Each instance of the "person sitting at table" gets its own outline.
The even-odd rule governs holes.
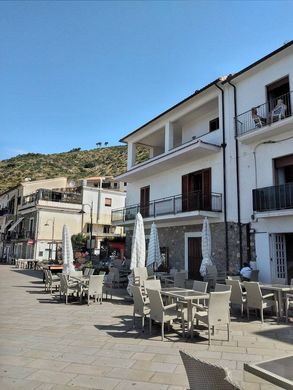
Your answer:
[[[244,263],[242,269],[240,270],[240,274],[242,281],[250,281],[252,270],[250,266],[249,267],[249,263],[245,262]]]

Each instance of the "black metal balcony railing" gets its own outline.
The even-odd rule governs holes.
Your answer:
[[[288,183],[283,185],[267,187],[253,190],[253,210],[257,212],[271,211],[278,210],[289,209],[293,208],[293,183]]]
[[[144,218],[168,215],[173,215],[190,211],[202,210],[219,212],[222,211],[222,194],[214,193],[205,194],[199,191],[183,195],[182,194],[155,200],[143,205],[139,204],[129,206],[125,208],[113,210],[112,213],[112,222],[123,222],[135,219],[137,213],[140,212]]]
[[[17,231],[8,232],[8,239],[31,239],[35,237],[35,231],[33,230],[28,230],[24,231],[16,232]]]
[[[265,103],[251,109],[239,115],[235,118],[236,136],[240,136],[247,133],[255,130],[265,126],[271,125],[276,122],[284,119],[288,117],[292,116],[291,103],[292,91],[285,94],[274,99],[270,100]],[[279,115],[273,115],[273,110],[278,104],[278,99],[281,99],[286,108],[283,113],[282,110]]]
[[[35,193],[27,196],[23,198],[23,201],[22,205],[24,206],[30,203],[34,203],[39,201],[40,200],[66,203],[81,204],[82,200],[81,193],[79,192],[66,191],[64,192],[55,191],[44,189],[40,189]]]

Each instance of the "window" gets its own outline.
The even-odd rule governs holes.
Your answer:
[[[92,224],[88,223],[86,225],[86,232],[89,233],[91,232],[91,225]]]
[[[268,108],[270,112],[277,106],[279,100],[281,99],[283,104],[285,104],[287,108],[285,114],[286,117],[291,115],[291,110],[290,91],[289,78],[290,77],[286,76],[266,86],[267,90]]]
[[[149,212],[150,194],[150,186],[145,186],[147,187],[142,187],[140,190],[140,212],[143,217],[147,217],[149,216]]]
[[[107,234],[110,233],[110,225],[104,225],[103,229],[103,233]]]
[[[182,176],[182,211],[205,210],[211,210],[211,168],[206,169],[190,173]]]
[[[209,131],[211,132],[216,130],[219,129],[219,117],[216,118],[212,120],[210,120],[209,125]]]
[[[29,223],[29,232],[33,232],[34,220],[33,218],[30,218]]]
[[[110,198],[105,198],[105,206],[107,207],[111,207],[112,205],[112,199]]]

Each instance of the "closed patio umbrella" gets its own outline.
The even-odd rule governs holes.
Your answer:
[[[206,267],[209,265],[212,265],[211,256],[211,235],[209,223],[207,218],[206,216],[203,222],[202,235],[202,260],[200,268],[200,275],[205,276],[207,271]]]
[[[131,256],[130,269],[132,270],[137,267],[145,267],[145,236],[143,220],[141,213],[137,213],[133,232],[132,241]],[[128,276],[129,282],[127,288],[128,293],[132,296],[132,292],[131,287],[133,284],[133,272]]]
[[[161,257],[159,240],[157,227],[155,223],[153,222],[151,227],[149,243],[148,250],[147,263],[147,267],[153,266],[154,270],[157,270],[158,268],[161,264]]]
[[[144,267],[145,265],[145,251],[146,253],[145,244],[145,236],[143,219],[140,213],[137,213],[134,228],[132,240],[131,256],[131,260],[130,267],[131,270],[136,267]]]
[[[63,227],[62,236],[62,246],[63,266],[63,271],[61,271],[65,274],[69,274],[70,272],[75,271],[75,268],[73,262],[74,261],[73,256],[73,251],[71,239],[68,228],[69,227],[65,224]]]

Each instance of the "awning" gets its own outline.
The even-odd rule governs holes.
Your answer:
[[[24,218],[22,217],[20,218],[15,222],[14,222],[10,228],[7,230],[10,232],[14,231],[16,227]]]
[[[11,220],[9,221],[4,225],[3,225],[1,229],[1,233],[5,233],[5,232],[8,227],[13,221]]]

